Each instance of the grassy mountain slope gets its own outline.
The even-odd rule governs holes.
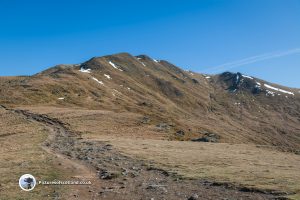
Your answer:
[[[78,65],[59,65],[32,76],[22,77],[0,77],[0,104],[12,107],[33,105],[62,107],[83,108],[95,110],[108,110],[117,113],[127,112],[142,115],[140,122],[161,129],[169,139],[238,143],[251,143],[261,145],[272,145],[279,149],[299,152],[300,146],[300,94],[298,89],[289,88],[269,83],[262,80],[237,73],[226,72],[222,74],[211,76],[185,71],[166,61],[158,61],[143,55],[135,57],[126,53],[93,58],[88,61]]]

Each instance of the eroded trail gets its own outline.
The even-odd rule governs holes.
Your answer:
[[[9,109],[17,114],[25,116],[28,120],[38,122],[44,125],[49,132],[49,137],[43,145],[43,149],[47,152],[57,157],[60,161],[62,166],[71,171],[74,179],[83,180],[91,180],[92,185],[88,186],[70,186],[68,193],[67,196],[62,195],[61,199],[106,199],[110,200],[127,199],[144,199],[170,199],[174,200],[179,199],[245,199],[249,200],[272,199],[276,199],[273,195],[257,191],[244,191],[230,184],[224,185],[202,180],[186,180],[175,174],[171,174],[165,171],[156,168],[154,163],[133,159],[122,154],[116,150],[109,144],[99,141],[90,141],[82,139],[80,134],[72,131],[68,124],[66,124],[57,119],[23,110],[15,110]]]
[[[50,118],[48,116],[44,115],[37,114],[22,110],[11,110],[14,112],[21,115],[25,116],[29,120],[38,122],[44,125],[49,132],[48,138],[42,145],[42,149],[48,153],[54,155],[61,166],[69,171],[74,175],[67,180],[76,180],[88,182],[89,181],[93,184],[89,185],[73,185],[61,186],[64,187],[68,187],[68,193],[62,194],[59,198],[66,199],[97,199],[97,195],[93,192],[100,188],[100,181],[94,168],[77,159],[73,159],[70,155],[71,150],[75,143],[76,137],[79,137],[79,135],[71,131],[67,128],[65,124],[56,119]]]

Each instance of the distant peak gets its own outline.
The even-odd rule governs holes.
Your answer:
[[[139,55],[135,57],[138,58],[146,60],[151,60],[153,59],[148,56],[143,54],[144,55]]]
[[[140,55],[136,56],[136,58],[145,60],[149,60],[153,61],[157,63],[158,63],[162,60],[158,60],[150,57],[146,55]]]
[[[130,54],[126,52],[120,52],[122,53],[110,54],[111,55],[97,56],[93,57],[87,61],[87,62],[96,60],[105,58],[107,59],[112,58],[116,57],[114,58],[121,58],[119,59],[126,58],[132,58],[134,57]]]
[[[132,55],[126,52],[121,52],[119,53],[118,53],[110,55],[110,56],[114,56],[118,57],[121,56],[121,57],[125,56],[130,57],[134,57]]]

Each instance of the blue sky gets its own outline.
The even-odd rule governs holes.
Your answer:
[[[92,57],[106,55],[121,52],[128,52],[134,55],[145,54],[157,59],[165,59],[185,69],[189,69],[197,72],[216,73],[228,70],[235,72],[237,71],[284,85],[300,88],[300,0],[191,0],[187,1],[171,0],[118,1],[68,0],[35,0],[20,1],[14,0],[0,0],[0,75],[30,75],[57,64],[66,64],[79,63],[87,60]],[[255,62],[254,56],[261,59]],[[248,62],[239,61],[248,58]],[[235,63],[230,65],[226,63]]]

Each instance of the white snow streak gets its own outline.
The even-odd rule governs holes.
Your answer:
[[[109,61],[109,63],[112,67],[121,71],[124,71],[118,67],[118,66],[113,63],[114,62]]]
[[[97,78],[93,77],[91,78],[100,84],[103,85],[105,84],[103,82],[98,80]]]
[[[253,77],[245,75],[241,75],[245,78],[253,79]]]
[[[110,75],[104,74],[104,75],[107,79],[111,79]]]
[[[294,95],[294,93],[292,92],[281,89],[271,86],[267,84],[264,84],[264,86],[270,89],[284,93]]]
[[[91,73],[91,69],[87,69],[82,68],[81,67],[79,71],[85,73]]]
[[[239,82],[240,77],[239,74],[237,74],[236,79],[236,84],[240,83]]]

